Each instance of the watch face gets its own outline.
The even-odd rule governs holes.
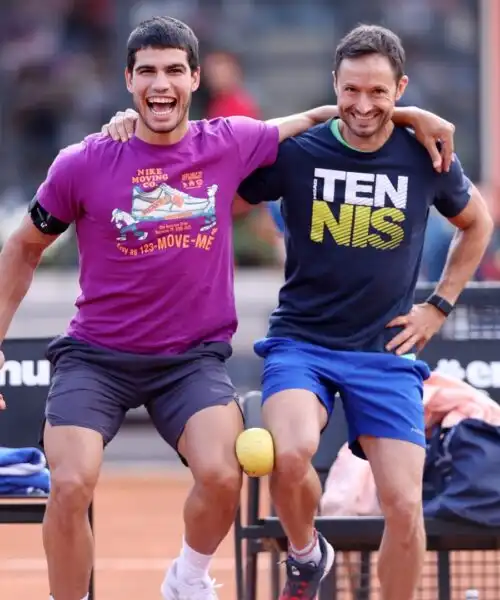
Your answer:
[[[451,309],[451,305],[448,302],[443,299],[439,299],[438,304],[439,308],[444,312],[448,315]]]

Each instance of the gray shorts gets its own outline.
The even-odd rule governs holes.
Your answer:
[[[204,343],[184,354],[175,356],[151,356],[120,352],[94,346],[67,336],[61,336],[49,344],[47,357],[54,367],[45,413],[46,419],[51,426],[70,425],[84,427],[97,431],[103,436],[104,444],[109,443],[117,433],[128,410],[144,406],[158,432],[174,450],[189,418],[202,409],[217,405],[225,405],[238,398],[227,371],[226,361],[232,354],[231,345],[221,342]]]

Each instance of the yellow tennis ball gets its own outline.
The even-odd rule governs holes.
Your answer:
[[[237,439],[236,444],[236,454],[239,462],[244,472],[251,477],[261,477],[271,473],[274,466],[274,445],[272,436],[268,430],[261,428],[251,428],[242,432]]]

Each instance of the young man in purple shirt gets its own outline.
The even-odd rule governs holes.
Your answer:
[[[185,24],[170,18],[154,18],[138,26],[129,37],[126,82],[140,116],[134,137],[125,145],[99,133],[61,151],[30,205],[29,214],[5,245],[0,256],[3,278],[0,319],[0,335],[3,340],[14,315],[30,285],[43,251],[71,224],[75,222],[80,258],[81,293],[76,303],[78,310],[66,333],[51,342],[47,354],[55,369],[48,398],[43,442],[53,478],[43,531],[52,600],[85,600],[93,561],[93,545],[87,514],[100,471],[104,447],[115,436],[128,410],[144,404],[160,434],[178,453],[194,474],[194,485],[184,508],[185,534],[181,554],[167,574],[161,588],[165,600],[217,598],[208,571],[211,557],[231,527],[239,500],[241,472],[234,453],[234,443],[244,424],[225,362],[231,354],[231,339],[237,324],[234,301],[231,226],[232,201],[241,182],[256,169],[274,163],[280,142],[336,114],[332,106],[269,123],[239,117],[197,122],[189,121],[189,102],[199,83],[198,41]]]
[[[243,427],[242,415],[224,363],[231,354],[231,339],[237,325],[234,300],[231,206],[239,184],[255,169],[272,163],[277,155],[279,141],[327,118],[333,109],[306,113],[269,124],[247,118],[189,122],[189,105],[200,78],[197,38],[187,26],[171,18],[156,18],[140,24],[129,37],[126,82],[141,117],[134,138],[126,145],[98,133],[59,152],[29,208],[29,213],[4,246],[0,258],[2,276],[0,338],[4,339],[14,315],[28,289],[43,252],[70,224],[75,223],[79,251],[81,293],[76,302],[77,311],[66,333],[51,342],[47,354],[54,368],[47,404],[43,443],[51,470],[52,488],[42,529],[53,600],[86,599],[93,560],[93,546],[87,512],[100,471],[104,447],[114,438],[128,410],[144,404],[161,436],[178,451],[193,473],[195,483],[184,509],[186,532],[182,552],[161,586],[165,600],[216,597],[208,572],[209,560],[232,525],[239,500],[242,475],[234,453],[235,440]]]

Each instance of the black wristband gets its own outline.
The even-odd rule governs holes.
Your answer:
[[[452,304],[442,297],[436,294],[433,294],[425,301],[433,306],[442,313],[446,318],[451,313],[454,307]]]

